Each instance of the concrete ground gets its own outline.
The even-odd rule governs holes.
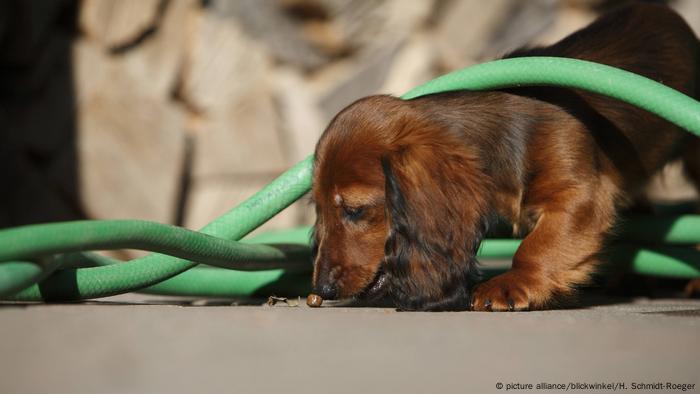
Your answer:
[[[0,304],[0,393],[255,393],[259,392],[304,393],[484,393],[505,391],[509,384],[549,384],[624,383],[626,391],[617,386],[616,391],[653,392],[682,392],[682,385],[671,391],[665,384],[687,384],[685,392],[700,392],[700,301],[679,299],[631,300],[592,299],[589,304],[607,304],[576,309],[517,313],[401,313],[389,308],[325,307],[318,309],[282,305],[272,306],[232,306],[228,303],[159,301],[144,295],[127,295],[96,302],[73,304],[33,305]],[[632,383],[663,384],[660,391],[648,386],[633,391]],[[613,390],[592,390],[570,385],[569,391],[608,392]],[[539,391],[512,388],[511,392]],[[538,390],[554,392],[566,389]]]

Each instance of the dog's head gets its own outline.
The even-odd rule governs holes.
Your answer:
[[[406,101],[388,96],[373,96],[358,101],[341,111],[332,121],[320,139],[316,149],[313,189],[317,218],[314,235],[314,290],[325,299],[390,296],[398,308],[410,310],[451,310],[468,308],[470,283],[475,271],[475,253],[483,234],[487,209],[488,182],[481,169],[478,154],[464,140],[464,130],[446,118],[432,112],[420,100]]]

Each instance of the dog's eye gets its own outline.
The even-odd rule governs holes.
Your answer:
[[[363,215],[364,211],[364,207],[353,207],[343,206],[343,210],[346,217],[351,220],[357,220]]]

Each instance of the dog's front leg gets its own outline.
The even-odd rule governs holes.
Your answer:
[[[513,264],[510,270],[479,285],[473,291],[471,302],[472,311],[514,311],[544,308],[551,305],[556,296],[571,294],[574,285],[586,282],[597,261],[597,255],[602,246],[604,234],[611,227],[614,214],[611,196],[601,196],[594,187],[570,191],[554,200],[559,202],[545,206],[533,230],[522,242],[513,259]]]

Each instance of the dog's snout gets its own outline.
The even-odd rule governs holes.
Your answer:
[[[338,289],[337,284],[329,282],[322,283],[317,283],[316,290],[315,288],[315,293],[322,297],[324,299],[335,299],[338,294]]]
[[[324,299],[335,299],[338,295],[338,286],[336,282],[337,268],[332,268],[336,265],[330,263],[331,260],[326,255],[322,253],[319,260],[316,263],[315,270],[314,293],[320,296]]]

